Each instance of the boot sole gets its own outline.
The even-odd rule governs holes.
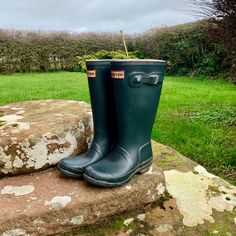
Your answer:
[[[134,171],[126,180],[118,182],[112,182],[100,180],[98,180],[85,174],[84,172],[83,176],[84,180],[93,185],[100,187],[106,187],[108,188],[119,187],[125,184],[130,181],[131,178],[136,174],[141,174],[141,175],[145,173],[149,170],[151,165],[152,165],[152,157],[150,162],[148,159],[148,163],[146,163],[147,161],[138,166]]]
[[[80,179],[83,178],[83,173],[79,174],[78,172],[77,174],[69,171],[61,167],[59,163],[57,166],[57,169],[64,175],[68,177],[76,179]]]

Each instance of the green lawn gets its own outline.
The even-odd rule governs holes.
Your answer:
[[[236,184],[236,90],[235,86],[223,81],[205,81],[195,80],[184,77],[166,77],[163,88],[161,100],[152,135],[153,139],[170,146],[192,159],[205,166],[209,171],[221,176]],[[89,101],[88,89],[87,85],[86,74],[80,73],[58,72],[56,73],[42,73],[3,75],[0,76],[0,105],[27,100],[46,99],[64,99]]]

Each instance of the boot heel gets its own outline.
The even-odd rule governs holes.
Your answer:
[[[140,171],[139,169],[138,174],[142,175],[143,174],[149,171],[149,170],[151,166],[151,165],[148,166],[140,168]]]

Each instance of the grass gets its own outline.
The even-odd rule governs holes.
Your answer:
[[[173,147],[183,154],[206,167],[209,171],[226,179],[236,185],[236,91],[235,86],[223,81],[196,80],[185,77],[166,77],[164,84],[160,103],[152,134],[152,138],[157,141]],[[60,99],[81,100],[89,102],[89,96],[87,84],[86,74],[82,73],[59,72],[55,73],[40,73],[4,75],[0,75],[0,105],[28,100],[47,99]]]

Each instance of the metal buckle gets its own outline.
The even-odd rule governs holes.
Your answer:
[[[155,85],[156,84],[159,82],[159,77],[160,79],[159,75],[150,75],[150,78],[156,79],[151,83]]]
[[[141,72],[133,72],[129,77],[129,82],[130,86],[135,87],[140,87],[144,85],[142,84],[153,85],[157,85],[160,81],[161,83],[161,75],[155,72],[153,73],[148,74]]]
[[[134,81],[132,82],[137,83],[142,83],[142,75],[135,75],[134,77]]]

